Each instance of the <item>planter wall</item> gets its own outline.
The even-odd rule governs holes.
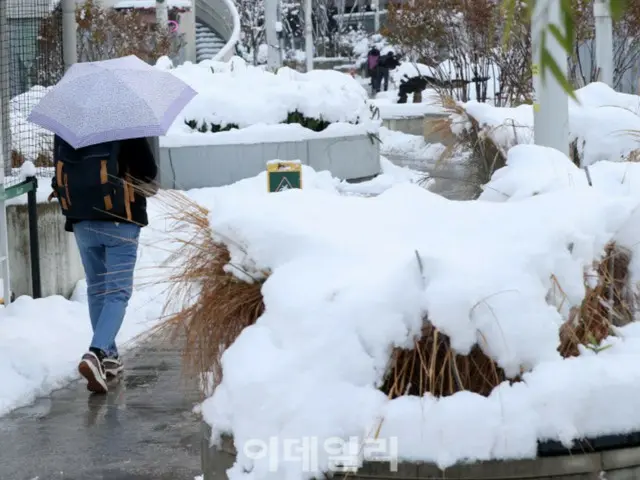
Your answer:
[[[165,188],[186,190],[196,188],[225,186],[246,178],[253,177],[266,170],[266,162],[272,160],[298,160],[318,171],[328,170],[333,176],[343,180],[357,181],[374,177],[380,173],[379,151],[379,142],[371,140],[368,135],[349,136],[311,139],[286,142],[279,142],[248,144],[235,144],[171,147],[161,146],[159,155],[160,187]]]
[[[549,480],[553,479],[566,480],[640,480],[640,447],[615,449],[595,453],[573,454],[516,461],[494,461],[456,466],[444,471],[432,464],[400,463],[396,472],[390,472],[389,464],[381,462],[366,462],[357,473],[335,473],[333,479],[356,480],[416,480],[439,479],[492,480]],[[202,466],[205,480],[226,480],[226,470],[234,464],[235,455],[232,439],[224,438],[221,448],[210,447],[210,427],[203,423]]]
[[[72,294],[77,282],[85,276],[75,240],[73,234],[65,232],[64,227],[65,221],[57,202],[37,204],[41,283],[43,296],[60,295],[68,297]],[[27,206],[26,204],[8,204],[7,211],[9,256],[11,275],[11,291],[15,294],[16,298],[22,295],[32,295],[31,264]]]
[[[395,116],[383,119],[383,125],[390,130],[413,135],[422,135],[427,143],[440,143],[448,146],[452,141],[453,137],[446,132],[438,131],[434,129],[434,122],[447,118],[449,114],[423,114],[425,115],[405,116]]]

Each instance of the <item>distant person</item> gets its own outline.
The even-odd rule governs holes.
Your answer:
[[[368,73],[370,77],[371,81],[371,86],[373,96],[380,91],[380,83],[381,81],[379,65],[380,56],[380,52],[374,45],[368,53],[367,58],[367,63]]]
[[[380,76],[381,78],[380,83],[384,82],[384,91],[388,91],[390,71],[396,68],[400,65],[400,61],[396,57],[392,51],[388,51],[386,55],[382,56],[381,57],[378,63],[378,67],[380,72]]]
[[[153,182],[157,175],[157,166],[147,139],[141,138],[103,143],[76,150],[56,134],[54,138],[54,159],[55,175],[52,181],[52,197],[56,197],[66,218],[65,230],[74,233],[86,276],[89,312],[93,333],[88,351],[83,356],[78,367],[79,373],[88,381],[87,390],[97,393],[108,393],[107,378],[116,376],[124,370],[115,341],[122,324],[133,287],[134,268],[136,263],[140,230],[148,221],[145,195],[135,185]]]

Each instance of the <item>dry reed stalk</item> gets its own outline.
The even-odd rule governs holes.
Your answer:
[[[464,390],[487,396],[495,386],[506,380],[503,370],[476,345],[468,355],[459,355],[451,349],[449,339],[425,319],[421,337],[415,341],[413,350],[394,349],[388,374],[381,389],[392,399],[404,395],[412,395],[421,396],[428,392],[437,397],[448,396]]]
[[[168,210],[168,217],[176,223],[170,233],[180,245],[168,262],[178,264],[168,280],[171,285],[165,311],[169,313],[166,320],[156,329],[159,333],[167,333],[175,337],[185,337],[183,359],[186,372],[202,377],[213,371],[215,384],[220,383],[222,372],[220,362],[222,353],[234,342],[244,328],[255,323],[264,310],[261,288],[263,281],[248,283],[237,278],[224,270],[230,259],[229,251],[225,245],[215,240],[210,227],[208,210],[178,192],[163,192],[163,196],[168,195],[168,201],[163,198],[162,203]]]
[[[585,345],[596,347],[603,340],[613,332],[612,327],[625,325],[633,320],[633,309],[629,300],[627,286],[631,256],[630,252],[611,243],[606,247],[604,256],[597,266],[598,279],[595,287],[587,287],[585,297],[581,305],[572,309],[569,319],[562,325],[560,332],[561,344],[558,351],[565,357],[579,355],[578,345]]]

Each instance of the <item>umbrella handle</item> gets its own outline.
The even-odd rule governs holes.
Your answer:
[[[177,32],[178,28],[179,29],[179,23],[173,20],[170,20],[168,23],[170,32],[173,33]]]

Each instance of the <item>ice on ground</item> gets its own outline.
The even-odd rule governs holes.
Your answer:
[[[458,462],[502,458],[529,458],[535,456],[538,440],[554,439],[568,445],[577,438],[640,430],[640,414],[635,401],[640,392],[640,330],[636,323],[620,329],[618,337],[605,340],[611,347],[600,353],[585,351],[580,357],[563,360],[558,353],[560,325],[567,319],[568,308],[581,303],[585,293],[584,273],[590,271],[611,240],[632,249],[638,239],[636,216],[640,197],[627,186],[612,190],[613,181],[589,186],[579,183],[558,189],[536,176],[540,191],[527,185],[528,177],[513,170],[519,182],[511,191],[537,191],[516,201],[449,201],[408,182],[396,185],[375,198],[341,197],[328,188],[291,190],[273,195],[251,196],[243,183],[203,193],[197,198],[211,208],[211,230],[229,245],[232,263],[248,270],[272,272],[262,288],[266,310],[255,325],[245,329],[222,357],[223,381],[201,409],[216,434],[231,433],[239,452],[235,466],[228,473],[230,479],[306,479],[329,468],[329,455],[320,448],[317,469],[309,473],[301,462],[285,462],[279,457],[250,458],[243,447],[250,441],[294,441],[312,437],[321,443],[330,438],[372,437],[379,427],[382,440],[397,436],[400,459],[434,462],[444,469]],[[378,390],[394,347],[409,347],[419,334],[425,317],[451,340],[452,347],[463,356],[476,344],[511,376],[522,375],[522,382],[501,384],[488,398],[465,391],[446,398],[402,397],[391,401]],[[548,303],[546,298],[554,277],[566,294],[562,309]],[[519,149],[532,162],[549,155],[547,149]],[[565,165],[558,168],[559,174],[572,170]]]
[[[76,377],[76,364],[87,347],[91,337],[91,329],[86,302],[86,282],[81,280],[70,301],[58,296],[35,300],[29,297],[18,297],[16,302],[5,307],[0,306],[0,375],[3,379],[0,391],[0,416],[14,408],[28,404],[40,395],[45,395],[63,386]],[[162,282],[171,274],[170,265],[164,263],[174,249],[176,238],[168,233],[173,224],[166,216],[162,196],[149,200],[150,225],[142,230],[135,274],[135,288],[118,341],[121,349],[132,348],[134,339],[158,323],[166,299],[167,285]],[[331,177],[330,172],[315,172],[311,167],[303,166],[304,190],[324,191],[333,195],[369,196],[378,194],[399,183],[414,183],[424,177],[406,168],[400,168],[383,159],[381,175],[369,182],[350,184]],[[230,192],[256,199],[269,197],[266,188],[266,172],[256,177],[248,179],[229,187],[194,190],[186,194],[205,204],[229,197]],[[0,279],[0,298],[2,292]]]
[[[575,91],[579,104],[569,99],[569,125],[570,141],[574,142],[582,166],[587,166],[602,160],[620,161],[639,148],[640,115],[640,96],[619,93],[602,83],[593,83]],[[530,104],[511,108],[502,108],[472,101],[461,105],[469,116],[478,122],[484,133],[497,144],[506,150],[515,145],[533,143],[533,108]],[[471,124],[467,115],[455,115],[453,128],[454,132],[459,134],[470,128]]]

